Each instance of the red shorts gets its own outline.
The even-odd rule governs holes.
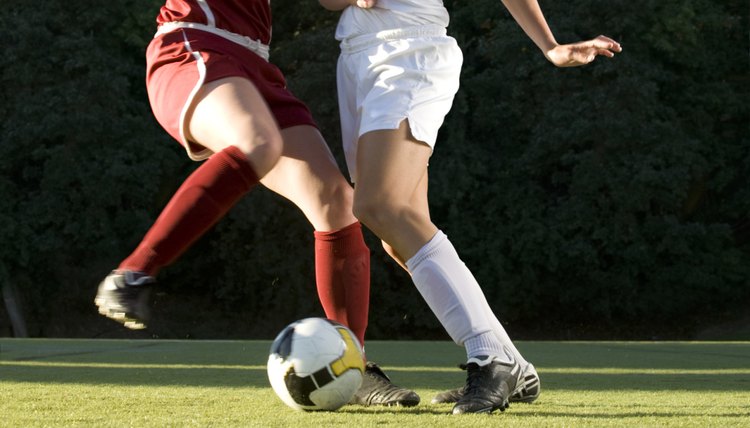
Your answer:
[[[212,152],[195,142],[187,140],[185,114],[190,108],[198,89],[204,84],[228,77],[245,77],[252,82],[264,98],[281,129],[299,125],[316,126],[308,107],[289,92],[283,75],[280,70],[247,48],[212,33],[193,29],[179,29],[153,38],[146,51],[147,67],[146,83],[151,107],[156,118],[166,131],[186,148],[191,159],[198,160],[207,158]]]

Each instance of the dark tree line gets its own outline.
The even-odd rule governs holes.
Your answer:
[[[561,43],[606,34],[623,43],[623,54],[579,69],[557,69],[548,64],[496,0],[445,1],[452,15],[450,30],[465,52],[462,86],[441,133],[431,165],[431,200],[434,220],[450,237],[478,279],[497,314],[515,338],[693,338],[703,327],[744,317],[750,304],[750,167],[748,20],[746,1],[613,1],[602,7],[595,1],[541,2],[554,32]],[[196,167],[152,118],[144,87],[144,50],[153,33],[158,0],[126,0],[104,4],[75,0],[49,0],[43,5],[18,1],[0,10],[0,196],[0,278],[6,303],[0,306],[0,336],[11,336],[21,317],[30,336],[123,337],[270,338],[290,320],[322,313],[315,294],[311,227],[292,204],[265,190],[253,192],[176,263],[161,273],[153,330],[131,334],[97,315],[92,300],[98,281],[132,250],[184,177]],[[291,89],[310,105],[337,158],[341,160],[334,76],[338,45],[332,37],[337,15],[323,10],[315,1],[273,0],[275,20],[271,57],[286,73]],[[387,257],[372,234],[367,235],[373,258],[370,338],[447,338],[403,272]]]

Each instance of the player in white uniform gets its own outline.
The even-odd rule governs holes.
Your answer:
[[[462,55],[454,39],[446,34],[449,16],[441,0],[318,0],[328,10],[343,10],[335,35],[342,44],[337,73],[343,144],[350,173],[355,184],[354,211],[356,216],[382,240],[387,252],[410,273],[417,288],[453,340],[466,348],[468,377],[465,387],[436,396],[437,402],[457,401],[453,414],[504,411],[510,401],[534,401],[539,393],[539,380],[534,367],[523,358],[490,308],[479,285],[448,239],[430,219],[427,195],[428,178],[427,167],[439,129],[458,89]],[[503,0],[505,5],[523,29],[554,65],[563,67],[587,64],[600,55],[610,57],[621,50],[618,43],[604,36],[573,44],[559,45],[551,33],[536,0]]]

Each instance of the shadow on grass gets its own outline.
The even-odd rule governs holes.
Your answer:
[[[428,406],[423,403],[413,407],[389,407],[377,406],[367,407],[359,405],[347,405],[335,411],[338,413],[347,413],[359,415],[395,416],[400,417],[407,415],[445,415],[450,413],[451,407],[449,406],[441,406],[445,408],[439,408],[435,406]]]
[[[543,417],[554,418],[568,418],[598,420],[608,421],[617,420],[621,421],[624,426],[628,425],[628,420],[636,426],[643,421],[644,418],[651,420],[662,418],[666,421],[672,422],[676,418],[687,418],[690,412],[632,412],[624,410],[621,412],[612,412],[593,414],[588,413],[566,412],[558,412],[560,411],[551,412],[514,413],[514,418],[522,418],[526,417],[537,418]],[[717,413],[711,412],[711,418],[736,418],[738,421],[743,420],[749,416],[748,414],[728,413]],[[698,417],[704,416],[703,414],[694,415]]]
[[[0,382],[81,384],[106,385],[264,388],[269,387],[265,367],[270,341],[209,341],[35,340],[0,339]],[[543,364],[538,366],[544,390],[605,391],[750,391],[750,366],[738,362],[734,355],[747,355],[743,352],[723,358],[702,356],[694,351],[710,351],[716,349],[714,345],[702,347],[669,345],[647,350],[652,351],[660,349],[675,353],[666,358],[629,358],[642,345],[624,346],[607,344],[605,352],[599,353],[599,363],[594,365],[594,346],[578,347],[569,350],[568,367],[577,367],[575,373],[545,372]],[[460,370],[444,371],[454,365],[456,355],[451,353],[452,344],[420,343],[409,342],[374,345],[384,356],[389,349],[393,357],[382,366],[387,370],[390,364],[400,368],[390,373],[396,384],[412,388],[441,390],[460,386],[465,376]],[[618,358],[624,368],[619,373],[603,373],[593,368],[587,373],[587,367],[602,367],[602,361],[616,364]],[[566,345],[540,343],[540,350],[556,351],[559,357],[557,368],[566,359],[561,351]],[[410,358],[421,353],[430,356],[417,365],[408,360],[399,364],[398,353],[404,349]],[[652,366],[666,367],[669,360],[675,372],[655,373],[646,370]],[[573,361],[574,351],[591,359],[590,363]],[[710,370],[743,367],[731,373]],[[641,361],[640,369],[631,369],[633,360]],[[689,368],[702,368],[700,372],[690,372]]]
[[[204,367],[198,366],[184,367],[163,365],[136,367],[113,364],[104,366],[80,364],[30,365],[20,362],[3,361],[0,365],[0,380],[27,383],[72,383],[157,386],[162,385],[212,387],[265,387],[269,386],[265,366],[229,367]],[[627,391],[748,391],[750,387],[750,375],[724,374],[641,374],[593,374],[581,373],[571,374],[547,373],[541,375],[544,389],[549,390],[604,391],[622,390]],[[443,372],[420,369],[413,371],[399,379],[398,384],[415,388],[443,389],[458,386]]]
[[[104,367],[80,365],[76,366],[32,366],[3,362],[0,366],[0,380],[5,381],[40,383],[71,383],[101,385],[110,384],[124,386],[130,385],[151,386],[169,386],[234,387],[240,388],[251,387],[269,387],[265,368],[210,368],[192,367],[188,368],[170,367],[141,368],[109,366]]]

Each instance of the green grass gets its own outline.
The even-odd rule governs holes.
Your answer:
[[[0,339],[0,426],[169,426],[350,427],[434,427],[499,426],[506,427],[655,426],[750,426],[750,342],[519,342],[519,349],[537,366],[542,382],[542,395],[535,404],[514,404],[506,413],[450,416],[451,405],[433,405],[428,402],[436,392],[463,384],[465,374],[455,367],[465,357],[462,349],[448,342],[367,342],[368,357],[382,365],[396,383],[416,389],[424,402],[415,408],[368,408],[348,405],[336,412],[296,412],[283,405],[270,389],[264,368],[270,341],[169,341]]]

